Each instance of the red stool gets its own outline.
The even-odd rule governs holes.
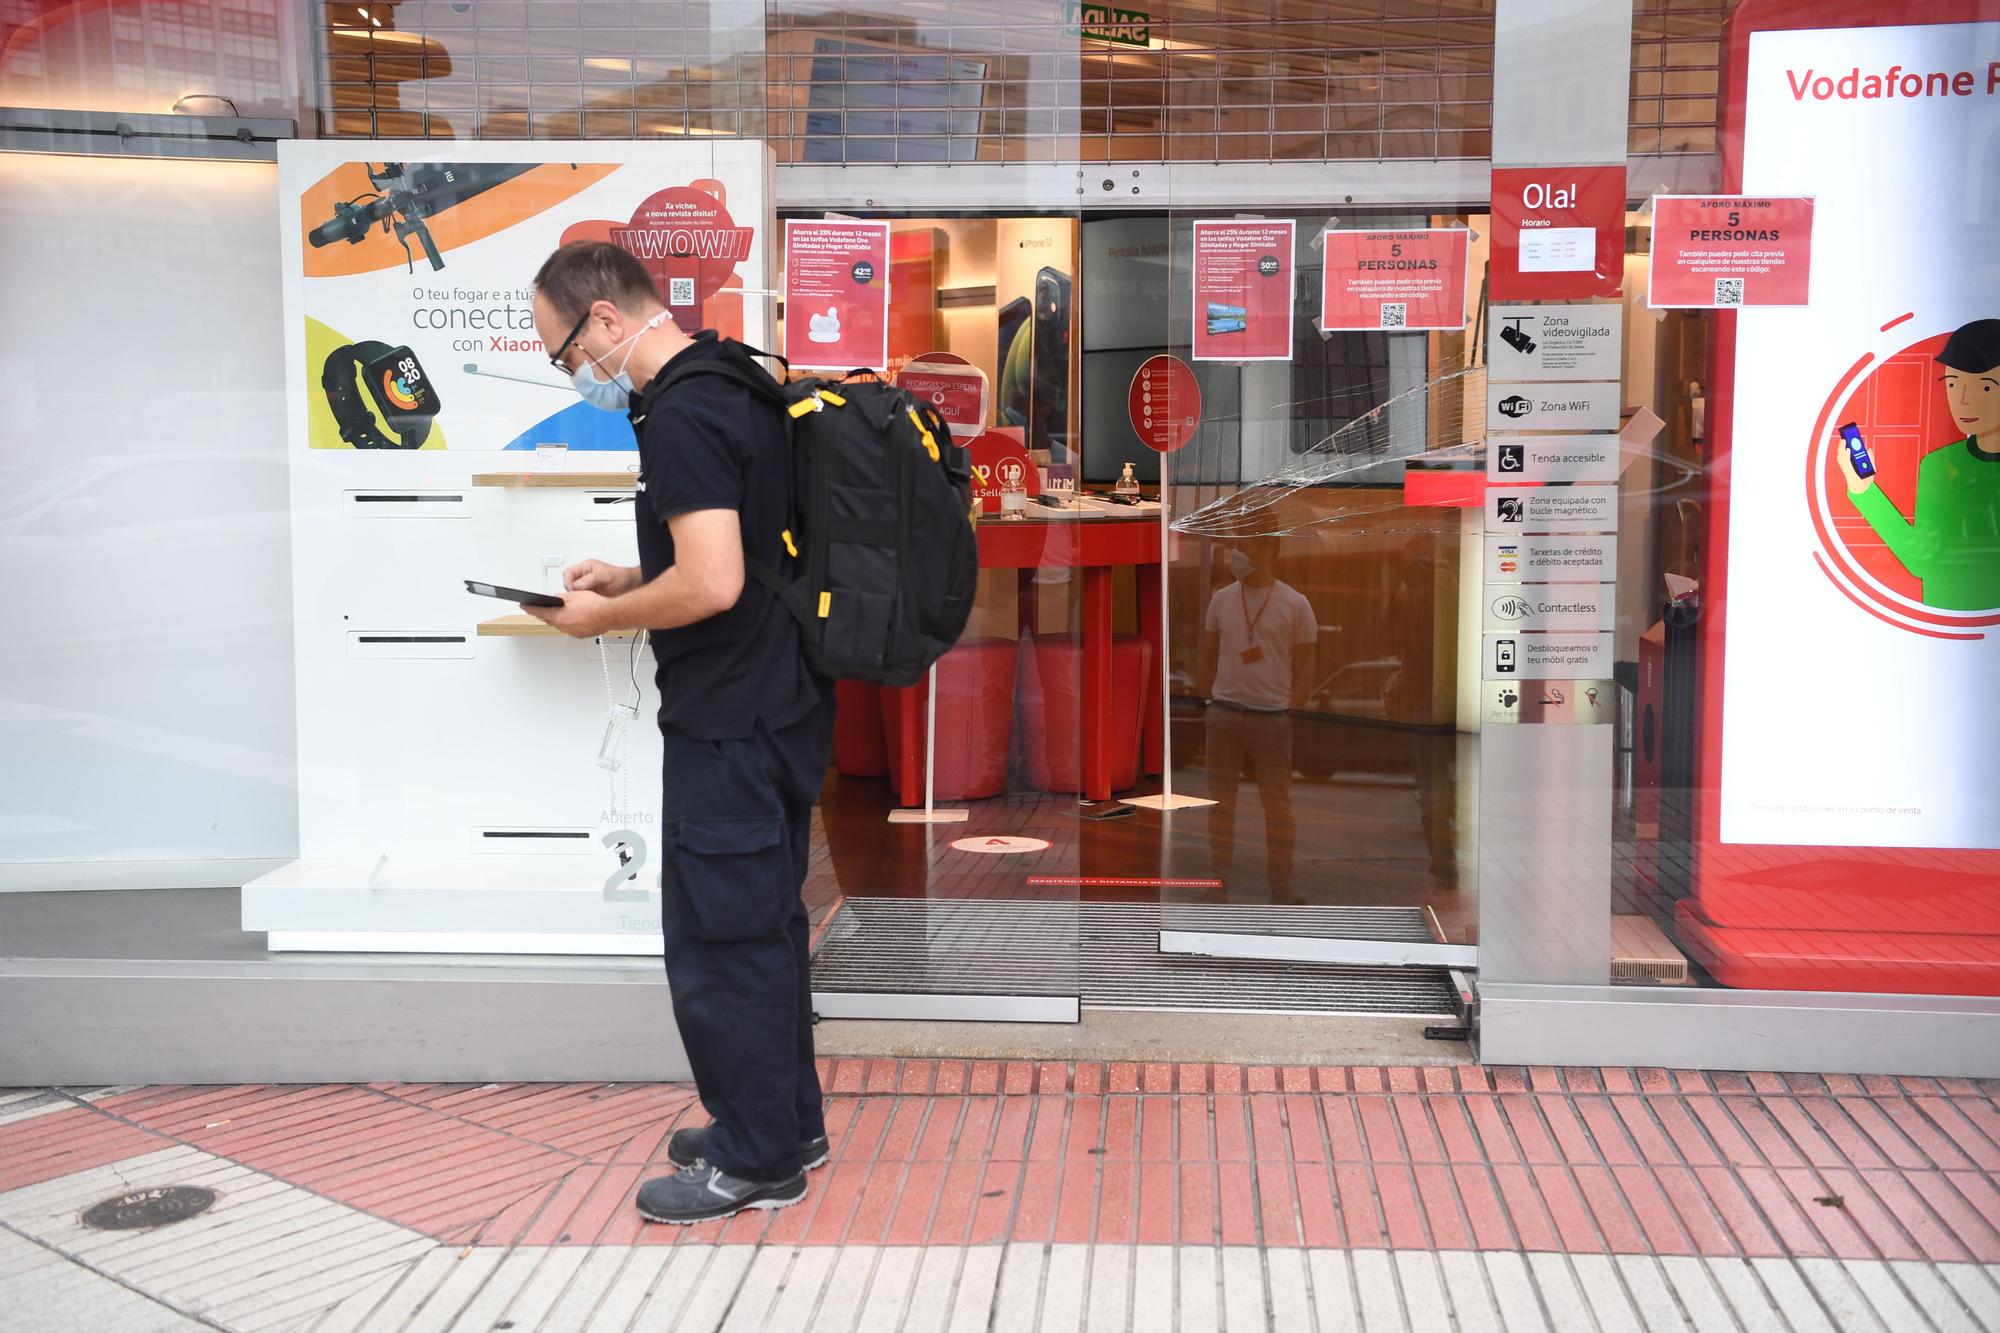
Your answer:
[[[1081,792],[1081,708],[1082,664],[1080,643],[1072,637],[1045,637],[1023,642],[1020,687],[1024,757],[1028,780],[1035,789],[1053,793]],[[1111,699],[1112,710],[1110,770],[1113,790],[1128,790],[1138,783],[1144,704],[1151,665],[1151,644],[1141,637],[1119,637],[1113,647]]]
[[[858,681],[840,680],[835,682],[836,698],[836,728],[834,740],[834,760],[837,773],[846,777],[873,778],[885,776],[889,771],[889,751],[883,724],[883,690],[878,686]]]
[[[958,643],[937,662],[936,767],[933,792],[936,799],[957,801],[1001,795],[1005,790],[1008,758],[1012,742],[1016,648],[1010,640],[976,640]],[[904,756],[906,743],[915,762],[890,764],[890,775],[899,801],[909,806],[923,801],[924,707],[929,678],[908,690],[882,690],[880,712],[891,756]],[[906,739],[903,735],[901,701],[906,695],[916,700],[917,732]],[[910,774],[909,790],[905,790],[904,773]]]

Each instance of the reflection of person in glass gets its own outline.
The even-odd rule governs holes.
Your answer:
[[[1426,715],[1433,683],[1431,672],[1418,670],[1412,646],[1429,633],[1436,596],[1437,571],[1432,536],[1420,533],[1405,540],[1399,583],[1387,602],[1388,641],[1402,645],[1398,670],[1386,691],[1392,717],[1408,722]],[[1457,807],[1457,744],[1455,732],[1442,734],[1419,725],[1409,729],[1415,792],[1433,889],[1450,890],[1458,888],[1455,815]]]
[[[1832,445],[1847,484],[1850,501],[1909,573],[1920,579],[1923,604],[1948,610],[1982,610],[2000,607],[2000,318],[1968,322],[1952,334],[1935,360],[1944,368],[1939,380],[1954,428],[1964,436],[1925,455],[1919,465],[1913,513],[1907,520],[1872,475],[1861,476],[1847,446],[1837,436]]]
[[[1199,692],[1211,702],[1206,724],[1208,795],[1217,802],[1208,822],[1212,873],[1227,883],[1234,852],[1237,799],[1245,766],[1256,783],[1265,818],[1267,862],[1272,902],[1303,902],[1290,888],[1296,830],[1290,797],[1293,762],[1292,710],[1303,707],[1313,678],[1318,621],[1306,596],[1276,578],[1278,539],[1260,537],[1229,553],[1234,582],[1214,593],[1207,608]]]

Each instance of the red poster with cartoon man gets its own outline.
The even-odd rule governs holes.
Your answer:
[[[827,370],[886,369],[888,358],[888,310],[889,222],[793,219],[785,223],[784,354],[793,368]]]
[[[1346,330],[1459,330],[1465,325],[1469,232],[1463,228],[1425,229],[1329,230],[1322,237],[1324,272],[1319,328],[1323,332]]]
[[[1290,361],[1292,354],[1293,320],[1293,262],[1296,222],[1289,220],[1212,219],[1193,222],[1193,359],[1197,361]]]

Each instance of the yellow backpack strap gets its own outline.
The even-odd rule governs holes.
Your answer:
[[[907,408],[906,412],[915,427],[919,431],[931,461],[936,462],[940,461],[940,450],[933,435],[923,423],[914,408]]]

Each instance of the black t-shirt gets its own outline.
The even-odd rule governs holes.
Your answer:
[[[783,574],[789,565],[781,534],[789,525],[791,472],[784,422],[777,407],[723,377],[705,374],[684,381],[659,397],[635,426],[641,455],[635,515],[642,572],[649,582],[674,564],[674,543],[665,522],[676,515],[707,509],[737,510],[747,558]],[[803,718],[818,704],[820,687],[803,658],[795,621],[773,594],[747,573],[743,593],[732,609],[679,629],[648,631],[656,663],[660,724],[702,741],[750,737],[758,721],[775,731]],[[723,354],[714,333],[704,331],[658,373],[663,377],[697,359]]]

